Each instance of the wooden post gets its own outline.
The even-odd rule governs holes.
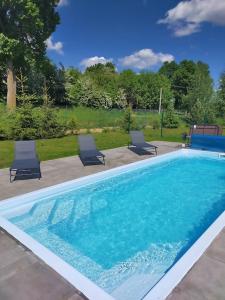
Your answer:
[[[161,114],[162,98],[162,94],[163,90],[164,89],[160,88],[160,94],[159,107],[159,114]]]

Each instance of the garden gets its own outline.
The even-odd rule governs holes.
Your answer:
[[[23,0],[11,7],[9,3],[3,1],[3,9],[13,11],[10,19],[7,14],[2,15],[5,26],[0,34],[0,168],[9,166],[13,158],[13,145],[15,140],[37,140],[37,149],[41,160],[53,159],[78,153],[77,140],[77,134],[84,133],[94,133],[99,149],[107,149],[127,145],[129,130],[134,129],[143,130],[147,140],[182,141],[181,137],[184,132],[188,133],[191,124],[217,124],[221,126],[225,126],[225,74],[222,74],[218,84],[213,81],[208,64],[201,61],[184,60],[179,62],[166,62],[155,72],[144,70],[138,73],[130,69],[117,70],[116,66],[111,62],[94,64],[83,70],[73,67],[66,67],[61,64],[57,65],[50,60],[46,53],[46,41],[55,30],[60,21],[60,17],[57,11],[57,1],[43,5],[27,6]],[[24,15],[33,17],[24,19]],[[21,29],[18,33],[18,23]],[[30,38],[26,39],[28,31]]]

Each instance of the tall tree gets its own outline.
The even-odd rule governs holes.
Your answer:
[[[136,73],[131,70],[125,70],[121,72],[119,78],[119,87],[121,87],[125,92],[126,98],[128,103],[131,107],[136,107],[137,105],[137,96],[138,84],[137,77]]]
[[[220,78],[219,87],[217,95],[217,114],[222,117],[224,117],[225,115],[225,71],[221,76]]]
[[[165,62],[159,70],[159,73],[165,76],[169,79],[172,80],[173,77],[175,72],[179,69],[179,65],[174,61],[170,62]]]
[[[29,59],[41,60],[45,56],[46,46],[45,41],[55,30],[57,24],[59,24],[59,16],[56,10],[59,0],[0,0],[0,59],[4,63],[7,70],[7,104],[8,108],[12,109],[16,107],[16,69],[24,66]]]
[[[160,89],[164,90],[163,91],[163,100],[162,104],[163,108],[166,108],[169,102],[173,97],[173,95],[171,91],[171,85],[169,79],[164,76],[165,75],[149,72],[145,72],[135,76],[137,76],[138,85],[137,94],[137,101],[138,107],[148,109],[158,109],[159,105]]]
[[[208,65],[201,62],[197,62],[195,68],[195,70],[192,76],[190,87],[187,94],[184,98],[184,104],[183,104],[187,112],[190,112],[194,106],[198,99],[202,104],[202,106],[208,105],[212,98],[213,90],[213,81],[210,75],[209,67]]]

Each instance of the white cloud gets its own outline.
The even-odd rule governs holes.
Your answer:
[[[165,18],[158,21],[159,24],[167,24],[169,28],[171,28],[174,32],[175,36],[186,36],[201,30],[201,24],[205,22],[212,23],[218,25],[225,25],[225,0],[192,0],[188,1],[182,1],[175,7],[167,12]]]
[[[66,6],[70,3],[69,2],[68,0],[60,0],[58,6],[63,7],[61,6]]]
[[[54,43],[52,38],[51,36],[46,40],[47,50],[58,52],[56,53],[60,54],[63,54],[63,43],[59,41]]]
[[[142,69],[146,69],[159,64],[163,63],[167,61],[170,62],[174,60],[174,58],[171,54],[155,53],[154,53],[152,49],[143,49],[141,50],[136,52],[131,55],[127,56],[123,58],[119,59],[120,64],[125,67],[133,67],[141,70]]]
[[[100,63],[101,64],[106,64],[108,62],[112,62],[112,59],[108,59],[104,57],[101,57],[96,56],[88,58],[87,58],[81,61],[80,65],[86,68]]]

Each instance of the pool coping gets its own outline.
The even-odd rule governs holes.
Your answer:
[[[153,165],[158,162],[164,161],[170,158],[179,156],[180,153],[187,154],[201,154],[201,156],[218,156],[218,153],[198,150],[181,149],[176,151],[140,161],[118,167],[83,177],[36,191],[4,200],[0,201],[0,214],[6,215],[14,208],[16,214],[30,203],[33,205],[42,195],[46,196],[51,195],[58,190],[62,191],[67,190],[70,186],[74,188],[88,184],[94,180],[104,180],[106,175],[115,176],[119,173],[129,171],[138,167],[142,167],[145,165]],[[0,226],[24,245],[40,258],[48,265],[57,272],[90,299],[97,300],[111,300],[115,299],[94,283],[52,252],[38,242],[2,216],[0,216]],[[185,253],[178,261],[150,290],[143,298],[145,300],[158,300],[165,299],[172,291],[201,256],[220,232],[225,226],[225,212],[219,216],[191,247]],[[15,206],[17,206],[20,200],[19,209],[15,210]]]

